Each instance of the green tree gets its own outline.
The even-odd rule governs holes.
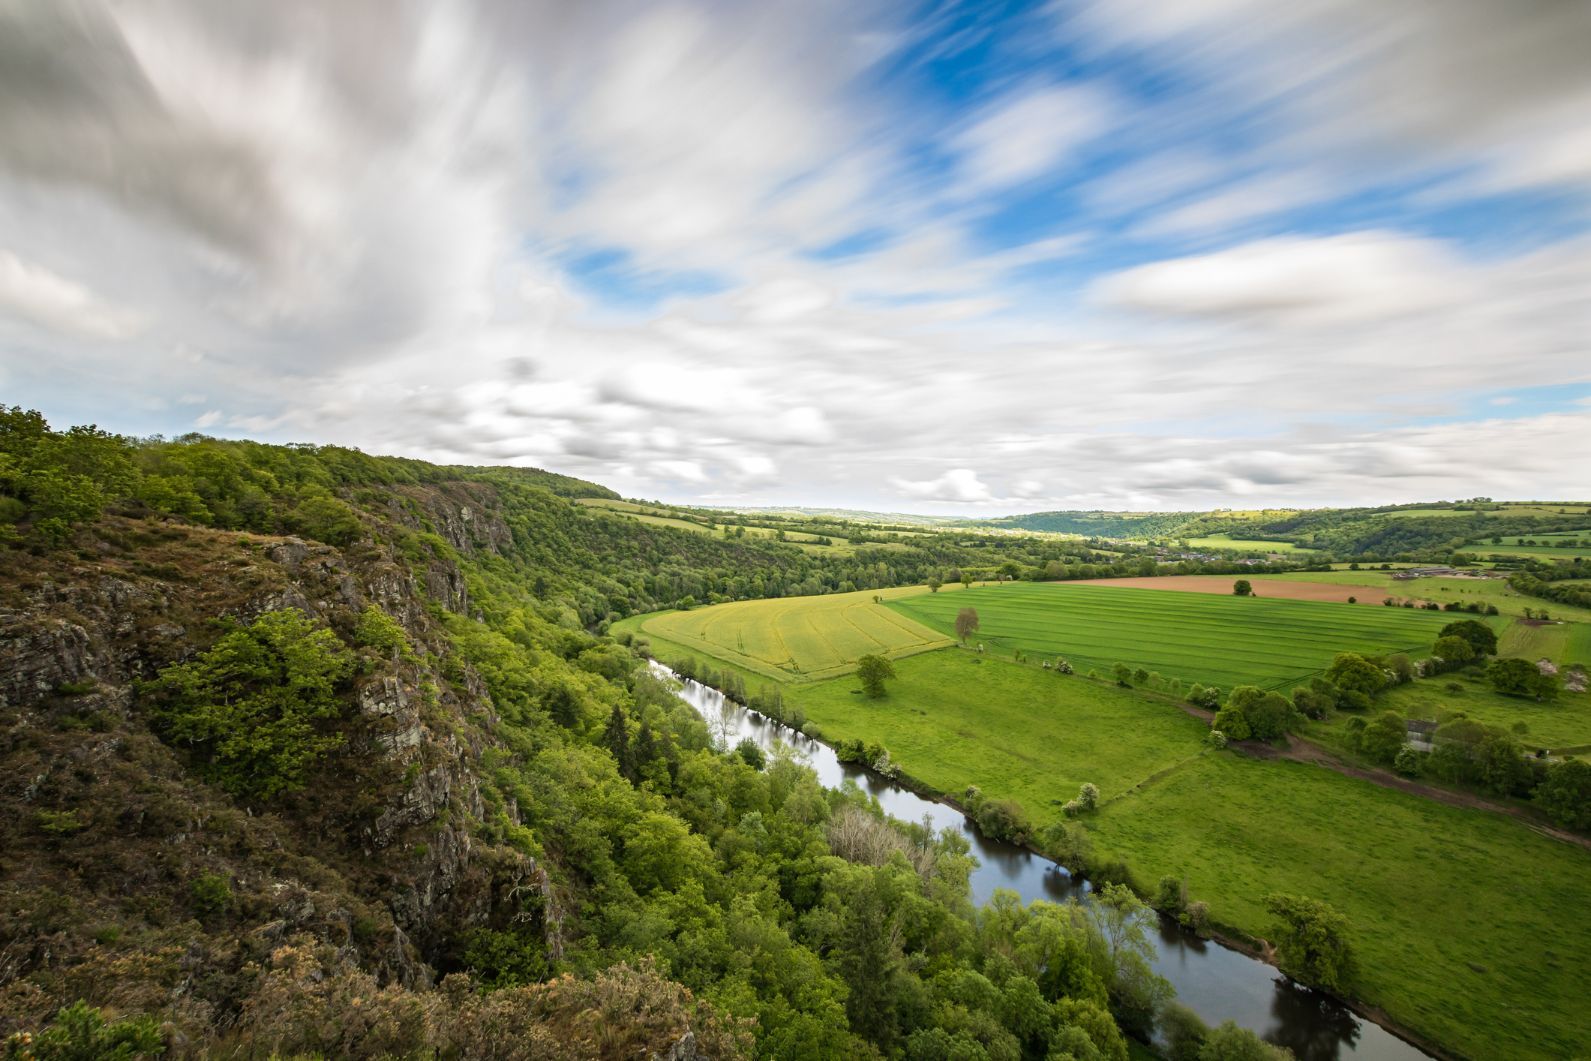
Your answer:
[[[1453,635],[1445,635],[1437,639],[1433,646],[1433,656],[1442,663],[1442,670],[1455,670],[1475,661],[1478,655],[1477,651],[1472,642],[1464,637]]]
[[[859,659],[856,673],[867,696],[874,699],[882,698],[886,694],[885,681],[895,677],[895,670],[889,660],[876,654],[867,654]]]
[[[603,732],[603,743],[613,756],[621,774],[627,778],[633,778],[635,774],[635,761],[630,748],[627,721],[623,708],[615,702]]]
[[[167,741],[196,749],[205,761],[205,771],[223,787],[237,795],[267,798],[302,787],[310,767],[343,743],[343,734],[327,728],[343,712],[339,691],[354,669],[354,655],[329,631],[295,608],[266,613],[247,626],[232,629],[192,662],[165,667],[154,680],[140,685],[139,692],[150,702],[158,731]]]
[[[1278,919],[1274,942],[1280,969],[1306,985],[1333,990],[1344,990],[1351,974],[1352,960],[1345,918],[1325,902],[1306,897],[1275,893],[1265,897],[1265,905]]]
[[[1446,624],[1439,632],[1439,637],[1460,637],[1470,643],[1478,656],[1496,654],[1498,642],[1496,633],[1489,625],[1473,619],[1465,619]]]
[[[1253,1032],[1229,1020],[1207,1032],[1196,1055],[1197,1061],[1292,1061],[1292,1052],[1266,1042]]]
[[[971,635],[979,629],[980,622],[978,613],[975,608],[968,606],[959,610],[955,620],[955,631],[960,640],[965,643]]]
[[[1405,719],[1395,711],[1386,711],[1367,723],[1357,736],[1358,748],[1371,759],[1384,764],[1392,764],[1407,741],[1407,725]]]
[[[1233,591],[1234,595],[1247,597],[1253,595],[1253,590],[1251,582],[1246,579],[1239,579],[1234,582]]]
[[[1387,679],[1385,672],[1362,656],[1355,653],[1339,653],[1334,658],[1333,662],[1324,675],[1325,680],[1341,691],[1360,694],[1365,697],[1374,697],[1385,686]]]
[[[1549,816],[1553,822],[1561,827],[1591,832],[1591,764],[1579,759],[1571,758],[1548,768],[1545,779],[1536,787],[1533,796],[1534,803]]]
[[[1487,676],[1495,690],[1506,695],[1527,696],[1540,700],[1550,699],[1556,696],[1561,683],[1557,675],[1543,674],[1537,665],[1525,659],[1511,657],[1494,660],[1486,672]]]

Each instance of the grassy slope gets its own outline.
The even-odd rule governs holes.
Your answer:
[[[1591,858],[1579,849],[1540,837],[1516,822],[1387,790],[1316,767],[1251,760],[1199,748],[1203,727],[1168,704],[1125,690],[949,649],[901,660],[885,701],[864,701],[851,677],[793,687],[787,694],[829,737],[880,740],[911,775],[951,793],[975,782],[990,796],[1017,799],[1039,824],[1053,819],[1083,779],[1100,784],[1106,806],[1089,824],[1101,851],[1127,859],[1143,881],[1180,873],[1221,923],[1260,936],[1271,928],[1261,900],[1270,891],[1294,890],[1328,900],[1349,916],[1363,968],[1359,996],[1471,1057],[1559,1057],[1590,1048],[1578,1004],[1591,988],[1591,975],[1575,956],[1591,946],[1591,921],[1583,913],[1591,897]]]
[[[1214,595],[1090,585],[1019,583],[973,589],[956,595],[921,596],[890,602],[893,608],[949,635],[960,607],[976,606],[981,622],[977,639],[989,645],[1047,655],[1062,655],[1079,667],[1107,669],[1118,661],[1160,672],[1164,676],[1227,686],[1248,683],[1287,689],[1327,666],[1336,652],[1351,650],[1385,652],[1416,649],[1429,645],[1445,620],[1435,613],[1275,599],[1246,599]]]
[[[1348,917],[1360,963],[1358,996],[1471,1057],[1561,1058],[1591,1049],[1583,1002],[1591,993],[1591,968],[1580,959],[1591,946],[1591,858],[1584,850],[1544,838],[1503,817],[1455,808],[1356,780],[1317,767],[1281,761],[1261,762],[1223,754],[1200,757],[1150,786],[1107,804],[1091,825],[1100,849],[1125,859],[1148,881],[1165,874],[1180,874],[1217,920],[1263,936],[1271,922],[1261,902],[1268,891],[1297,892],[1328,901]]]
[[[1174,706],[1108,685],[982,657],[970,651],[945,650],[896,661],[897,676],[884,700],[866,700],[853,676],[789,688],[786,702],[798,704],[825,734],[883,742],[914,776],[944,791],[957,793],[970,783],[998,777],[1005,794],[1017,797],[1042,821],[1058,817],[1059,808],[1085,780],[1098,784],[1107,798],[1200,751],[1204,725]]]

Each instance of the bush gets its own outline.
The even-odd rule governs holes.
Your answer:
[[[158,1021],[153,1016],[139,1015],[106,1022],[100,1011],[80,1000],[57,1011],[51,1025],[27,1042],[23,1041],[23,1032],[0,1044],[7,1059],[35,1059],[39,1061],[128,1061],[132,1059],[158,1057],[166,1052],[166,1044]]]
[[[1396,754],[1393,760],[1393,767],[1396,772],[1405,777],[1413,777],[1419,774],[1423,765],[1424,755],[1413,747],[1405,744]]]
[[[190,896],[195,909],[201,918],[208,918],[222,913],[230,906],[232,895],[229,880],[221,875],[206,873],[193,880],[190,885]]]
[[[1545,779],[1535,788],[1532,801],[1558,826],[1591,833],[1591,764],[1572,758],[1549,767]]]
[[[1215,716],[1211,723],[1212,730],[1221,732],[1227,740],[1235,740],[1239,741],[1249,739],[1252,734],[1249,724],[1241,710],[1230,708],[1223,708]]]
[[[1188,905],[1188,896],[1185,884],[1181,878],[1172,876],[1164,876],[1158,883],[1151,905],[1157,909],[1179,919]]]

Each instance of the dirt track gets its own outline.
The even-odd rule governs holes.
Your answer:
[[[1390,593],[1386,587],[1255,579],[1253,583],[1256,596],[1315,601],[1347,602],[1349,597],[1356,597],[1359,604],[1379,606]],[[1234,582],[1242,576],[1173,575],[1106,579],[1078,580],[1067,585],[1099,585],[1231,595]]]
[[[1591,838],[1555,828],[1524,808],[1493,801],[1475,794],[1450,790],[1416,781],[1379,768],[1358,766],[1344,761],[1329,749],[1300,737],[1289,735],[1287,748],[1280,748],[1258,741],[1233,742],[1230,747],[1253,758],[1270,760],[1283,759],[1320,766],[1350,777],[1432,799],[1456,807],[1489,811],[1512,817],[1539,834],[1591,851]],[[1183,702],[1180,706],[1187,714],[1207,722],[1213,718],[1213,712]]]

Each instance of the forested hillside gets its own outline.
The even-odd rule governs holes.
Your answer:
[[[448,469],[332,448],[279,447],[196,438],[148,443],[83,428],[54,433],[36,415],[11,409],[0,431],[0,1039],[8,1056],[443,1056],[509,1058],[650,1056],[1127,1058],[1123,1027],[1140,1032],[1162,991],[1130,929],[1130,895],[1118,906],[971,909],[965,842],[885,821],[861,794],[825,792],[798,762],[713,746],[705,726],[628,651],[599,633],[610,616],[700,595],[866,584],[916,577],[934,560],[928,551],[818,561],[787,545],[721,541],[586,511],[566,499],[601,489],[537,471]]]

